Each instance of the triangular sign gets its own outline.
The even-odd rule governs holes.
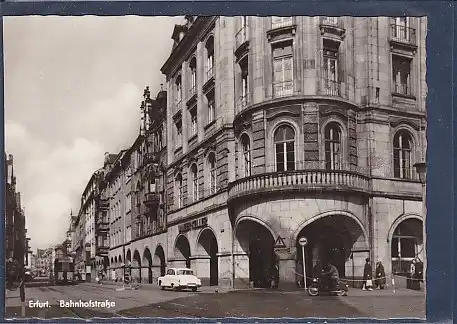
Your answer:
[[[275,243],[275,248],[285,248],[286,246],[286,245],[282,237],[280,236],[279,235]]]

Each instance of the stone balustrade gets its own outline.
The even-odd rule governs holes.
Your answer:
[[[353,171],[329,170],[298,170],[300,171],[278,172],[261,174],[248,177],[237,180],[230,185],[229,190],[229,200],[242,196],[272,191],[296,190],[315,191],[327,190],[346,191],[354,191],[364,193],[369,193],[369,181],[368,177]]]

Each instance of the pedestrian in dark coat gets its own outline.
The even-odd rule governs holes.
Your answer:
[[[384,289],[386,284],[385,270],[383,265],[381,261],[379,261],[377,262],[376,271],[376,275],[375,273],[376,279],[375,283],[377,288],[378,289]]]
[[[317,260],[315,266],[313,268],[313,277],[316,278],[320,278],[322,271],[322,266],[320,264],[319,260]]]
[[[372,269],[369,258],[367,258],[366,261],[365,268],[364,266],[363,285],[362,290],[372,290]]]
[[[279,263],[275,263],[274,265],[273,263],[271,274],[271,288],[276,289],[278,288],[279,284]]]

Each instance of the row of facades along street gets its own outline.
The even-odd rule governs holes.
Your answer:
[[[75,273],[81,281],[92,282],[100,275],[111,281],[121,281],[127,272],[137,282],[155,285],[169,267],[189,267],[208,286],[239,288],[269,287],[274,271],[282,288],[303,286],[305,272],[310,278],[317,263],[331,262],[352,287],[361,288],[367,258],[374,277],[377,263],[383,264],[389,286],[395,280],[397,286],[406,288],[414,260],[424,260],[424,174],[426,115],[425,50],[426,20],[422,18],[355,17],[189,17],[171,31],[174,47],[160,71],[166,76],[166,83],[154,95],[147,86],[140,101],[141,120],[139,133],[132,145],[119,152],[107,153],[81,194],[81,205],[71,214],[67,237],[56,252],[72,258]],[[304,252],[298,243],[301,238],[308,239]]]

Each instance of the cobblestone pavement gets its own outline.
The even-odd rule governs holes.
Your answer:
[[[26,317],[52,318],[69,317],[84,318],[103,317],[257,317],[334,317],[346,318],[363,317],[390,318],[408,317],[425,318],[425,298],[423,293],[404,289],[397,290],[394,294],[392,290],[378,291],[363,291],[351,288],[347,297],[336,297],[324,296],[310,297],[303,291],[241,290],[232,291],[218,289],[211,287],[203,287],[198,293],[186,292],[162,291],[155,286],[149,285],[143,285],[137,290],[121,290],[121,286],[112,284],[99,285],[91,283],[83,283],[72,286],[48,286],[26,288],[27,305],[29,300],[49,301],[50,308],[34,308],[26,307]],[[60,300],[69,301],[84,300],[103,301],[107,300],[115,302],[115,308],[95,308],[59,307]],[[18,291],[11,292],[7,290],[6,303],[6,318],[19,317],[21,310]]]

